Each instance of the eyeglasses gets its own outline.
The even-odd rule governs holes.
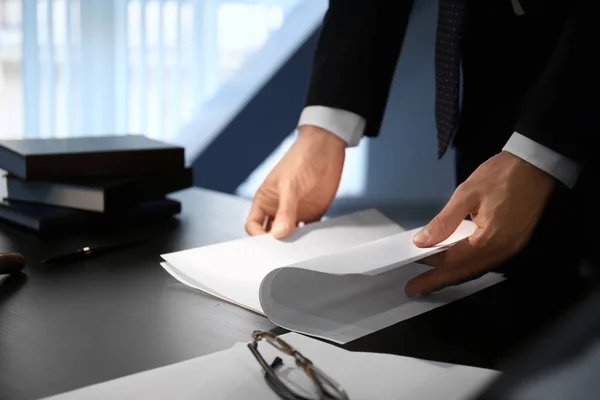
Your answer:
[[[282,399],[289,400],[349,400],[348,396],[339,384],[320,370],[307,358],[297,351],[284,341],[275,335],[267,332],[256,331],[252,333],[253,342],[248,344],[249,349],[261,365],[265,372],[265,379],[267,383]],[[312,383],[313,389],[316,397],[309,397],[299,394],[281,379],[276,372],[283,364],[283,360],[277,356],[271,364],[267,363],[258,350],[258,341],[264,340],[285,354],[294,358],[295,363],[306,375]]]

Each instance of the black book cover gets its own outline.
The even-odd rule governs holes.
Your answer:
[[[86,180],[74,180],[67,182],[28,181],[12,175],[6,176],[7,192],[7,199],[13,202],[25,202],[50,205],[88,211],[104,213],[120,212],[143,201],[162,198],[171,193],[191,187],[193,183],[193,168],[186,168],[176,171],[157,174],[132,176],[112,179]]]
[[[73,233],[77,231],[99,228],[124,227],[142,222],[146,223],[165,219],[181,212],[181,203],[176,200],[165,198],[141,203],[137,206],[123,213],[105,214],[27,203],[16,203],[5,200],[0,203],[0,219],[33,231],[43,234],[62,233],[66,232]]]
[[[106,136],[57,138],[32,138],[8,140],[0,140],[0,168],[23,179],[30,180],[51,180],[62,181],[74,178],[92,178],[124,176],[158,173],[179,170],[185,167],[184,148],[154,140],[141,135],[112,135]]]

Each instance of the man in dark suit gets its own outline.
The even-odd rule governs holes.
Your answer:
[[[439,0],[436,52],[436,118],[440,158],[450,144],[456,148],[458,187],[446,206],[414,239],[416,246],[433,246],[448,237],[465,217],[470,215],[478,227],[473,235],[444,252],[427,259],[434,269],[412,280],[405,289],[409,295],[426,294],[481,275],[509,260],[518,274],[527,271],[526,265],[543,265],[545,275],[551,273],[546,261],[559,263],[573,259],[573,247],[592,244],[591,238],[596,232],[591,221],[598,211],[592,208],[590,215],[582,215],[583,207],[594,207],[587,196],[598,165],[593,159],[594,137],[598,133],[599,85],[597,2],[586,0]],[[413,2],[406,0],[331,0],[321,31],[305,108],[300,117],[298,138],[257,191],[246,225],[249,234],[262,234],[264,217],[275,217],[269,232],[279,238],[285,237],[301,221],[307,222],[319,219],[331,204],[338,187],[343,167],[345,148],[357,145],[362,136],[378,136],[396,63],[400,53]]]

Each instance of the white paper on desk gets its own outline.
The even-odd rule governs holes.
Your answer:
[[[467,296],[501,281],[502,277],[496,274],[488,274],[476,280],[448,288],[423,298],[411,299],[404,294],[404,287],[410,279],[430,268],[416,263],[410,263],[377,275],[364,274],[338,275],[327,274],[300,268],[283,268],[275,271],[266,277],[261,288],[261,302],[266,315],[274,324],[289,330],[308,334],[342,344],[346,343]]]
[[[343,250],[404,231],[401,227],[376,210],[367,210],[310,224],[297,229],[286,240],[277,240],[270,235],[247,237],[227,242],[161,255],[166,262],[161,264],[168,272],[183,283],[257,312],[263,314],[259,298],[259,289],[262,279],[273,270],[327,254]]]
[[[343,387],[351,400],[415,400],[467,400],[477,393],[499,375],[498,371],[435,362],[393,355],[347,351],[317,340],[292,333],[280,336],[298,350]],[[174,398],[181,400],[209,399],[214,400],[239,400],[252,399],[275,400],[280,399],[265,383],[262,369],[245,344],[239,342],[230,349],[209,355],[113,380],[51,397],[44,400],[132,400],[136,399],[159,400]],[[258,348],[268,362],[281,354],[268,345],[261,343]],[[285,367],[291,366],[290,361],[284,356]],[[301,372],[294,369],[292,374],[286,375],[293,377]],[[286,377],[284,368],[280,376]]]
[[[487,275],[477,280],[441,291],[434,295],[418,300],[408,299],[404,293],[404,287],[408,280],[430,268],[412,262],[441,251],[469,235],[475,229],[472,222],[464,221],[452,236],[437,246],[425,249],[416,247],[411,240],[417,230],[405,231],[374,209],[309,225],[299,229],[287,240],[279,241],[268,235],[246,238],[230,242],[162,255],[166,262],[161,264],[167,271],[182,283],[265,315],[276,324],[288,329],[341,343],[345,343],[466,296],[498,282],[501,278],[495,275]]]
[[[471,398],[499,375],[498,371],[459,365],[443,363],[387,354],[348,351],[311,338],[293,333],[280,336],[288,343],[299,351],[344,388],[351,400],[382,400],[386,399],[403,400],[466,400]],[[266,359],[271,360],[280,354],[269,346],[264,346],[259,348]],[[253,361],[250,357],[245,358],[249,370]]]
[[[280,400],[265,383],[248,371],[248,365],[244,362],[247,356],[253,357],[249,350],[243,345],[208,355],[162,367],[78,389],[61,394],[42,399],[47,400],[163,400],[167,399],[190,400],[208,399],[213,400],[221,400],[248,399],[243,394],[249,392],[261,399],[268,400]]]

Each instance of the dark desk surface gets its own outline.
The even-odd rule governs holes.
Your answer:
[[[0,223],[0,250],[21,252],[29,258],[25,274],[0,279],[0,398],[7,400],[40,398],[145,370],[166,365],[228,348],[238,341],[247,341],[254,329],[279,330],[265,318],[235,306],[202,294],[179,283],[160,267],[160,254],[232,239],[246,235],[242,226],[250,205],[247,200],[199,189],[190,189],[175,195],[183,204],[183,212],[177,219],[151,227],[140,227],[107,235],[78,235],[74,237],[40,238],[32,233]],[[414,318],[347,345],[347,349],[385,352],[484,367],[497,367],[498,361],[549,320],[554,311],[560,309],[570,296],[569,289],[544,287],[533,294],[531,288],[505,282],[468,298]],[[43,265],[39,262],[45,257],[85,245],[117,241],[134,236],[151,236],[153,240],[135,248],[69,265]]]

